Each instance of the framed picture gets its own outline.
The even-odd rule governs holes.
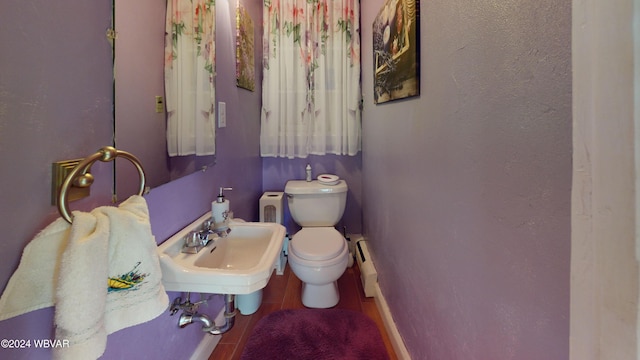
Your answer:
[[[374,103],[378,104],[394,100],[420,95],[419,68],[419,0],[387,0],[373,22]]]
[[[254,25],[250,16],[246,10],[242,5],[238,4],[237,9],[237,17],[236,21],[237,25],[236,48],[236,83],[238,87],[244,88],[253,91],[255,90],[255,76],[254,53]]]

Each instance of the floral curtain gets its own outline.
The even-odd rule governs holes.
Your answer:
[[[167,118],[167,144],[169,156],[195,155],[211,155],[215,153],[215,0],[167,0],[165,44],[165,87]]]
[[[263,104],[261,124],[261,155],[272,157],[304,158],[311,154],[320,155],[324,154],[355,155],[361,150],[361,113],[359,0],[264,0],[263,73]]]

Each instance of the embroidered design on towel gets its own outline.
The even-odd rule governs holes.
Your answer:
[[[149,274],[140,274],[136,269],[140,266],[141,262],[138,262],[133,268],[133,269],[125,274],[115,277],[108,277],[108,292],[120,291],[127,290],[137,290],[143,281]]]

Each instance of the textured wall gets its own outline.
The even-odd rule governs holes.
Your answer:
[[[372,95],[372,23],[384,1],[374,0],[363,6],[362,31],[364,111],[363,128],[363,229],[371,243],[382,289],[408,349],[414,359],[567,359],[569,350],[569,319],[570,203],[571,170],[571,59],[570,55],[571,1],[542,0],[490,1],[421,1],[421,96],[374,106]]]

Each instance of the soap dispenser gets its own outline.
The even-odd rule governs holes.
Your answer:
[[[306,175],[306,180],[307,182],[311,182],[312,180],[312,169],[310,165],[311,164],[307,164],[305,169]]]
[[[228,233],[229,208],[230,202],[224,196],[224,191],[230,191],[233,189],[230,187],[219,187],[219,193],[216,199],[212,204],[212,214],[213,230],[220,234],[225,232]]]

